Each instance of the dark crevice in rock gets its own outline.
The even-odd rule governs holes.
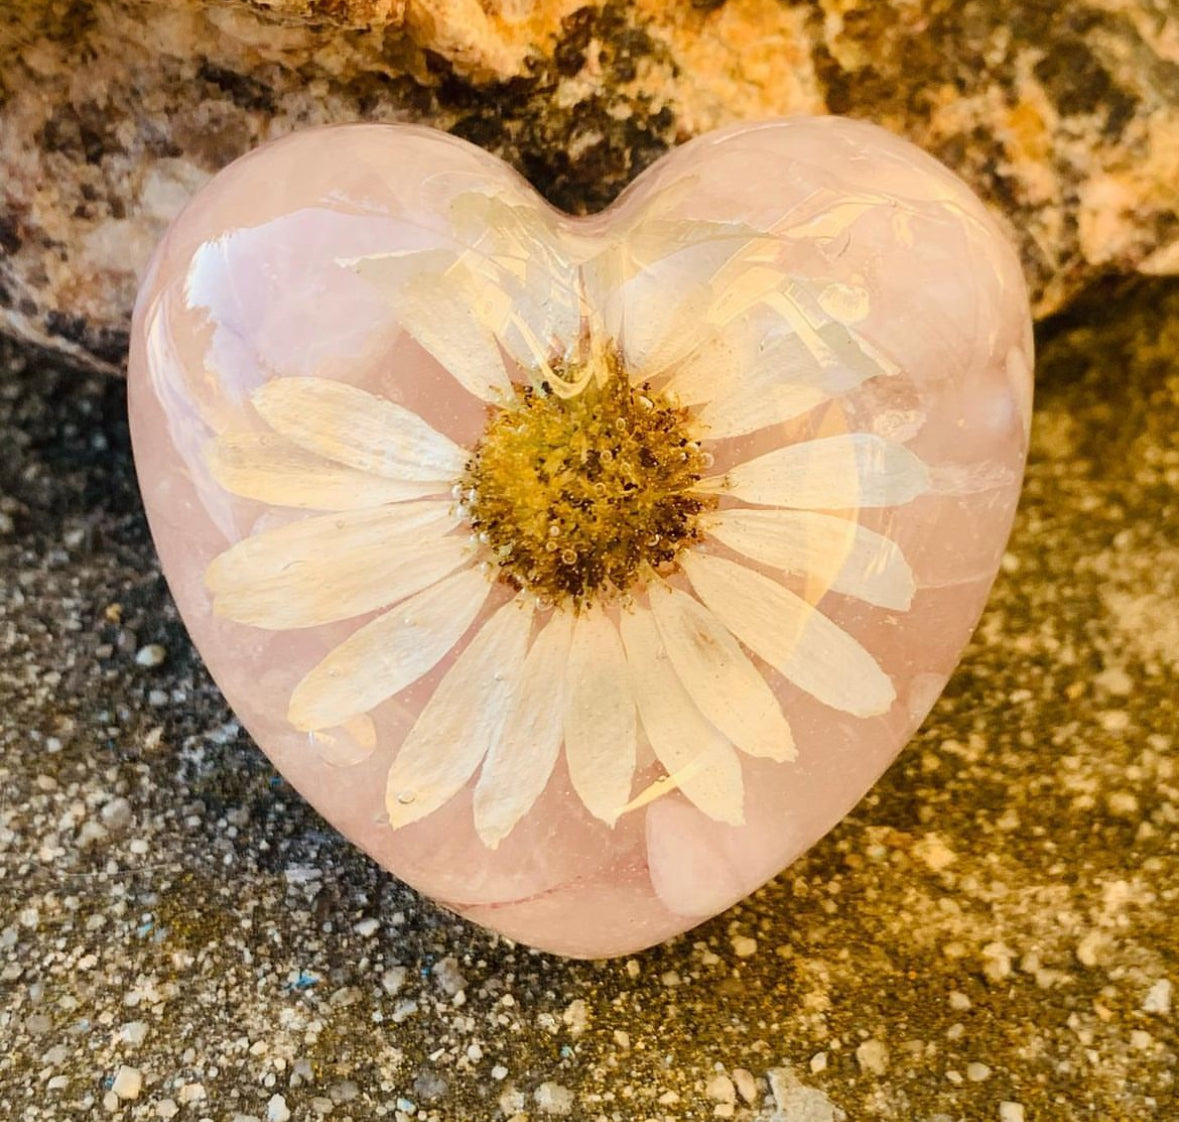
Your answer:
[[[437,80],[437,107],[460,115],[449,131],[501,156],[524,174],[548,201],[572,213],[585,214],[607,206],[630,180],[670,148],[677,136],[674,113],[649,95],[626,92],[623,87],[636,80],[643,59],[673,68],[667,53],[643,29],[633,26],[626,5],[611,2],[604,7],[582,7],[566,19],[550,60],[534,60],[529,76],[493,86],[474,86],[456,74],[449,64],[434,56],[430,66]],[[595,93],[564,111],[554,101],[558,80],[576,76],[586,66],[590,44],[597,44]]]
[[[215,64],[206,59],[201,62],[198,72],[199,79],[208,83],[219,92],[228,96],[241,109],[269,113],[275,110],[275,102],[272,90],[263,82],[250,76],[241,74]]]
[[[14,254],[20,249],[22,242],[18,220],[15,214],[0,214],[0,250],[8,254]]]

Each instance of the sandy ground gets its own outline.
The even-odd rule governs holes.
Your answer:
[[[1044,329],[1034,452],[1020,518],[988,611],[952,683],[915,740],[862,806],[806,857],[747,902],[675,942],[629,960],[572,964],[510,945],[442,912],[378,869],[323,824],[240,731],[185,637],[159,573],[135,490],[120,381],[63,368],[45,353],[0,342],[0,1117],[13,1122],[96,1118],[282,1122],[287,1119],[742,1119],[784,1122],[1057,1122],[1179,1118],[1179,995],[1179,697],[1179,285],[1152,282],[1100,295]]]

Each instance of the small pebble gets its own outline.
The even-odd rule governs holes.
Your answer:
[[[731,943],[735,954],[740,958],[747,958],[752,956],[757,952],[758,945],[756,940],[747,936],[738,935],[732,938]]]
[[[124,1065],[117,1071],[111,1086],[111,1090],[120,1100],[127,1101],[137,1099],[142,1088],[142,1075],[139,1069]]]
[[[930,833],[914,845],[914,853],[921,860],[933,871],[938,872],[945,870],[958,859],[956,854],[937,833]]]
[[[991,1074],[991,1070],[989,1066],[980,1062],[972,1062],[967,1065],[966,1072],[967,1079],[973,1082],[982,1082],[989,1078]]]
[[[85,849],[109,837],[109,831],[99,822],[93,819],[88,819],[82,824],[77,836],[77,844],[80,849]]]
[[[726,1075],[722,1073],[713,1077],[706,1086],[705,1094],[711,1101],[724,1103],[733,1103],[736,1099],[736,1088],[734,1082]]]
[[[1170,1013],[1172,1005],[1173,989],[1171,981],[1165,977],[1155,982],[1147,992],[1142,1002],[1141,1008],[1145,1012],[1153,1014],[1166,1015]]]
[[[759,1097],[757,1083],[751,1072],[743,1068],[735,1068],[731,1074],[738,1093],[745,1102],[751,1105],[755,1105]]]
[[[964,1011],[970,1009],[972,1005],[970,998],[965,994],[958,991],[953,991],[949,994],[948,1001],[951,1009],[958,1011]]]
[[[148,1030],[147,1022],[139,1021],[133,1021],[123,1025],[119,1032],[120,1039],[125,1042],[137,1046],[142,1044],[146,1038]]]
[[[587,1004],[584,999],[575,999],[566,1008],[562,1015],[563,1022],[568,1028],[571,1036],[578,1037],[585,1032],[589,1024],[589,1012]]]
[[[832,1102],[822,1090],[801,1083],[790,1068],[774,1068],[767,1073],[771,1094],[779,1111],[770,1116],[777,1122],[780,1118],[783,1122],[845,1122],[847,1115]]]
[[[138,666],[145,668],[154,668],[160,666],[165,660],[167,651],[161,644],[148,644],[138,650],[135,656],[135,661]]]
[[[1075,951],[1078,961],[1083,965],[1090,968],[1098,966],[1102,960],[1109,943],[1109,939],[1105,932],[1095,928],[1086,933],[1079,942]]]
[[[1004,1101],[999,1104],[998,1112],[999,1122],[1026,1122],[1024,1107],[1020,1103],[1009,1101]]]
[[[856,1059],[861,1069],[869,1073],[879,1076],[884,1075],[888,1069],[889,1055],[887,1047],[881,1042],[875,1039],[870,1039],[863,1042],[855,1051]]]
[[[501,1111],[505,1117],[510,1118],[522,1113],[526,1108],[528,1102],[524,1093],[515,1088],[510,1087],[501,1093],[498,1099],[498,1103]]]
[[[404,987],[407,976],[407,969],[403,966],[394,966],[384,972],[382,979],[382,987],[388,995],[395,996]]]
[[[448,956],[436,963],[432,968],[431,972],[440,989],[448,996],[453,997],[465,990],[466,981],[459,968],[457,958]]]
[[[284,1097],[280,1094],[274,1094],[267,1103],[267,1111],[266,1116],[267,1122],[289,1122],[292,1116]]]
[[[1099,687],[1115,695],[1124,696],[1130,695],[1134,687],[1134,681],[1122,667],[1116,666],[1109,666],[1094,677],[1094,683]]]
[[[990,981],[998,983],[1008,978],[1012,972],[1012,951],[1002,943],[991,943],[984,946],[981,953],[983,960],[983,973]]]
[[[559,1116],[566,1116],[572,1113],[574,1102],[574,1095],[572,1091],[560,1084],[547,1080],[536,1089],[534,1096],[538,1109],[543,1113]]]
[[[1140,807],[1137,797],[1131,792],[1119,791],[1111,793],[1106,802],[1112,816],[1125,818],[1134,818],[1140,813]]]
[[[329,1096],[334,1103],[339,1104],[352,1101],[360,1095],[360,1087],[355,1081],[347,1080],[332,1085],[328,1091]],[[445,1093],[446,1086],[445,1082],[434,1076],[441,1084],[441,1089],[438,1093]],[[436,1084],[430,1082],[429,1086],[431,1091],[435,1090]],[[436,1093],[431,1095],[422,1095],[426,1098],[437,1097]],[[415,1081],[415,1091],[418,1085]]]
[[[428,1069],[424,1069],[418,1073],[413,1082],[413,1092],[421,1100],[428,1102],[441,1098],[449,1089],[447,1081],[435,1071]]]
[[[333,991],[328,999],[331,1006],[335,1008],[348,1008],[356,1004],[363,996],[359,988],[354,986],[345,986]]]
[[[392,1015],[392,1019],[395,1023],[400,1024],[417,1013],[419,1008],[417,1003],[412,1000],[402,1000],[395,1005]]]
[[[207,1096],[206,1091],[202,1083],[196,1082],[181,1085],[177,1093],[177,1098],[181,1104],[187,1104],[199,1101],[205,1100]]]
[[[107,802],[100,811],[100,817],[105,828],[113,832],[119,832],[129,828],[133,819],[133,811],[130,803],[125,797],[117,797]]]

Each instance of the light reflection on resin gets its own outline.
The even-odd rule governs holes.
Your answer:
[[[159,248],[137,304],[131,383],[133,431],[141,483],[165,570],[187,624],[219,685],[265,752],[331,822],[402,878],[474,919],[543,948],[579,955],[627,954],[729,906],[792,860],[847,812],[910,736],[956,663],[997,569],[1019,490],[1030,406],[1030,325],[1019,265],[991,219],[959,180],[913,147],[864,123],[802,118],[732,129],[689,143],[646,172],[607,213],[582,220],[557,214],[501,163],[466,144],[424,129],[364,125],[298,134],[237,162],[194,200]]]

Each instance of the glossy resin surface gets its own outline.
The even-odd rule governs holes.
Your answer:
[[[724,909],[780,870],[845,815],[906,742],[944,686],[977,619],[1002,555],[1021,481],[1031,406],[1031,327],[1019,264],[995,223],[959,179],[908,143],[861,122],[802,118],[732,128],[686,144],[651,168],[606,213],[578,220],[553,211],[503,163],[450,136],[415,127],[355,126],[299,133],[238,160],[195,198],[161,244],[141,290],[135,320],[130,391],[137,469],[163,566],[190,633],[231,705],[278,768],[334,825],[399,877],[474,920],[544,949],[587,957],[626,953],[654,943]]]

